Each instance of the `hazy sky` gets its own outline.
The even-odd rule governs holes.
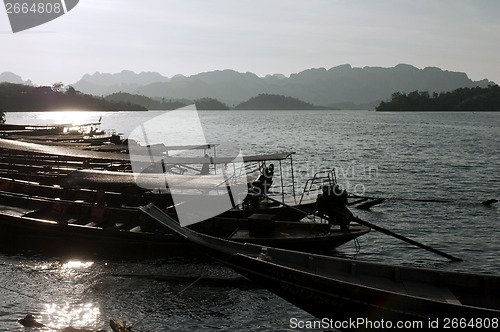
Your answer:
[[[242,72],[253,72],[260,76],[277,73],[288,75],[313,67],[329,68],[346,63],[356,67],[372,66],[391,67],[401,63],[411,64],[419,68],[433,66],[448,70],[466,72],[473,81],[487,78],[500,84],[500,1],[494,0],[300,0],[80,0],[79,4],[65,15],[45,24],[26,31],[12,34],[5,8],[0,8],[0,72],[11,71],[36,84],[50,84],[60,80],[66,84],[74,83],[86,73],[104,72],[115,73],[125,69],[137,72],[155,71],[169,77],[178,74],[189,75],[212,70],[232,69]]]

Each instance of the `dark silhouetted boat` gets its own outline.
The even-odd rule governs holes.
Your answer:
[[[476,326],[498,328],[500,315],[500,276],[494,275],[456,272],[422,268],[391,265],[339,258],[267,247],[247,243],[243,244],[194,232],[181,226],[152,204],[141,209],[154,218],[188,240],[202,247],[208,253],[230,266],[243,275],[255,281],[286,300],[310,313],[318,318],[334,324],[328,327],[344,330],[356,330],[370,328],[370,324],[380,327],[382,320],[395,329],[397,322],[419,322],[423,325],[412,325],[413,329],[429,328],[431,322],[439,327]]]
[[[66,252],[73,248],[94,250],[100,252],[138,251],[154,254],[160,251],[164,255],[181,255],[184,247],[192,245],[137,208],[101,206],[89,203],[37,197],[5,192],[0,192],[0,233],[2,247],[12,248],[27,245],[39,248],[55,246]],[[329,253],[335,248],[369,232],[370,228],[354,224],[346,231],[324,223],[275,221],[271,214],[254,214],[247,218],[233,218],[215,217],[191,226],[192,228],[205,233],[231,239],[240,242],[249,242],[303,251]]]

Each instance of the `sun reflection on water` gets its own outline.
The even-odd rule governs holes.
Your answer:
[[[77,328],[95,328],[100,321],[101,313],[98,303],[84,300],[85,299],[78,299],[79,296],[74,297],[82,290],[78,281],[72,289],[71,293],[67,293],[63,300],[57,302],[45,304],[44,309],[41,313],[43,320],[42,322],[50,328],[59,329],[71,326]],[[68,282],[72,283],[82,278],[86,278],[85,276],[93,272],[89,269],[94,265],[94,261],[70,260],[59,265],[57,269],[64,283]]]
[[[46,304],[45,309],[41,314],[44,319],[43,323],[49,327],[58,328],[62,328],[71,326],[77,328],[84,328],[82,327],[90,328],[95,326],[100,320],[100,310],[96,303],[87,302],[89,303],[84,303]]]
[[[83,111],[69,110],[67,111],[47,112],[40,114],[38,118],[46,123],[69,124],[73,124],[77,125],[92,122],[96,122],[101,114],[99,113],[87,112]]]
[[[94,263],[95,262],[84,262],[77,260],[74,260],[64,263],[62,266],[63,269],[74,269],[87,268],[91,267]]]

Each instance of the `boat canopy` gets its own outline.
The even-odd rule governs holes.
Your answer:
[[[85,150],[80,148],[60,146],[52,146],[34,143],[10,140],[0,138],[0,149],[6,149],[20,151],[29,153],[53,155],[64,157],[98,160],[119,161],[131,161],[129,155],[124,153]],[[163,159],[165,164],[226,164],[234,162],[235,157],[183,157],[165,156]],[[281,153],[260,155],[243,156],[243,162],[259,162],[275,160],[278,161],[286,159],[296,152],[285,152]],[[150,162],[151,158],[146,155],[142,156],[134,156],[132,161],[143,162]],[[174,146],[173,148],[180,149],[180,146]],[[202,148],[205,146],[198,146]]]
[[[223,174],[213,175],[182,175],[155,173],[135,173],[97,170],[78,170],[67,175],[64,179],[62,185],[67,188],[76,188],[80,187],[92,189],[103,189],[111,191],[116,190],[122,191],[125,190],[142,190],[165,189],[168,187],[179,189],[190,189],[206,191],[217,190],[221,189],[227,191],[226,187],[226,183],[232,179],[226,180]],[[252,179],[247,179],[247,181],[252,181]]]
[[[126,161],[131,160],[127,154],[84,150],[80,148],[57,146],[51,146],[34,143],[18,141],[0,138],[0,149],[5,149],[19,151],[28,153],[53,155],[62,157],[101,160]]]

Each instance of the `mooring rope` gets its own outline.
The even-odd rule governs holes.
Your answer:
[[[177,293],[173,296],[164,301],[158,305],[155,309],[138,320],[128,327],[129,328],[131,329],[135,327],[141,323],[149,317],[157,312],[165,305],[171,301],[177,298],[183,293],[198,282],[208,275],[208,271],[197,278],[197,279]]]
[[[209,275],[209,272],[205,272],[205,273],[199,276],[198,278],[171,297],[159,304],[155,309],[138,320],[128,327],[129,328],[131,329],[135,327],[141,323],[146,319],[152,315],[157,312],[165,305],[173,300],[177,298],[183,293],[193,286],[208,275]],[[233,254],[228,257],[222,261],[220,262],[225,263],[232,258],[235,254]]]
[[[52,304],[49,302],[34,296],[26,294],[16,290],[0,285],[0,288],[17,294],[28,298],[36,300],[45,304]]]
[[[49,305],[52,303],[47,301],[46,301],[37,297],[29,295],[13,289],[3,286],[0,285],[0,288],[14,293],[28,298],[36,300],[39,302]],[[54,327],[45,324],[41,324],[44,326],[42,327],[48,328],[54,330],[60,330],[60,328]]]
[[[356,257],[358,255],[361,249],[359,242],[357,238],[355,238],[353,242],[354,242],[355,246],[356,254],[353,256]]]
[[[149,317],[159,311],[163,306],[179,297],[183,293],[193,286],[208,275],[210,274],[207,272],[198,277],[198,278],[171,297],[161,303],[152,311],[129,326],[127,326],[128,329],[132,329],[141,323]],[[52,302],[47,301],[38,297],[23,293],[23,292],[0,285],[0,289],[3,289],[16,294],[22,296],[29,298],[48,305],[52,304]],[[58,330],[57,328],[44,325],[51,329]],[[228,260],[233,256],[231,256],[222,262],[224,262]]]

